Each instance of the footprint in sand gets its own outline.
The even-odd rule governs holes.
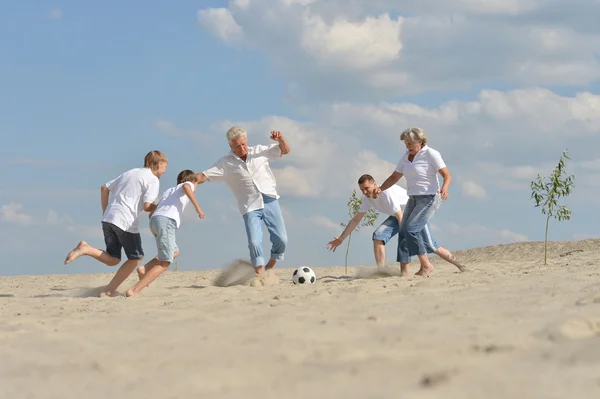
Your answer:
[[[590,305],[588,304],[596,303],[600,303],[600,292],[598,293],[592,294],[578,300],[575,304],[579,306]]]
[[[600,318],[590,318],[580,317],[558,322],[550,325],[540,332],[540,335],[546,338],[556,342],[585,339],[597,336],[600,336]]]

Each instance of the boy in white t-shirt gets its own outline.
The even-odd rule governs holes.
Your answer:
[[[197,201],[194,194],[198,184],[196,173],[190,170],[184,170],[177,176],[177,186],[170,188],[164,192],[155,210],[150,216],[150,228],[156,239],[158,255],[147,264],[138,268],[138,274],[141,280],[126,292],[126,296],[137,296],[143,288],[147,286],[167,270],[179,253],[179,249],[176,243],[176,231],[180,226],[184,209],[188,203],[192,202],[199,217],[203,220],[204,214]]]
[[[144,255],[140,234],[138,228],[138,219],[141,212],[152,212],[156,206],[152,203],[159,195],[159,179],[164,173],[168,164],[168,158],[160,151],[151,151],[145,156],[144,167],[128,170],[101,187],[102,225],[106,247],[105,251],[93,247],[82,240],[67,256],[64,263],[68,264],[83,255],[90,256],[109,266],[117,266],[120,262],[123,249],[128,259],[119,269],[109,284],[99,296],[112,296],[116,290],[141,262]]]

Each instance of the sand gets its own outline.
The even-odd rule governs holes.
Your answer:
[[[170,270],[137,298],[92,298],[110,278],[111,274],[0,277],[0,398],[10,398],[300,398],[600,398],[600,240],[550,243],[549,265],[543,266],[543,243],[521,243],[456,252],[468,265],[471,271],[458,274],[453,266],[435,258],[436,273],[430,277],[402,277],[354,278],[344,275],[344,267],[314,268],[319,278],[315,285],[294,286],[291,281],[292,269],[279,269],[280,284],[219,287],[211,285],[221,270],[186,272]],[[374,266],[350,267],[351,272],[370,277]],[[133,277],[120,288],[122,293],[135,282]],[[415,260],[410,275],[418,269]]]

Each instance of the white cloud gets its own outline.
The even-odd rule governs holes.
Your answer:
[[[210,8],[198,11],[198,21],[204,28],[212,34],[225,42],[230,43],[239,39],[243,34],[242,28],[237,24],[229,10],[224,8]]]
[[[309,218],[311,223],[315,224],[316,226],[328,229],[339,233],[342,229],[341,225],[324,216],[320,215],[314,215]]]
[[[35,219],[32,215],[27,214],[21,212],[23,205],[19,203],[11,203],[0,206],[0,220],[8,223],[13,224],[24,226],[28,226],[34,223]]]
[[[61,9],[55,8],[56,9],[52,9],[48,14],[48,18],[51,19],[61,19],[63,14]]]
[[[401,20],[393,20],[387,13],[374,18],[369,17],[361,21],[355,22],[340,20],[329,26],[320,16],[310,16],[306,22],[307,28],[304,32],[299,45],[322,67],[336,67],[341,64],[353,69],[366,70],[383,64],[387,64],[398,59],[402,45],[400,38]]]
[[[486,190],[473,181],[468,180],[462,183],[461,188],[462,186],[462,191],[465,196],[481,200],[484,200],[486,197]]]
[[[433,1],[397,0],[392,1],[334,0],[299,1],[281,0],[231,1],[229,8],[200,10],[199,17],[202,25],[216,37],[227,43],[237,41],[267,54],[274,65],[290,77],[290,86],[301,91],[295,95],[307,95],[325,98],[379,98],[434,90],[468,88],[486,81],[534,85],[583,85],[600,79],[600,64],[596,56],[600,50],[600,29],[591,22],[583,29],[581,24],[590,18],[583,13],[572,13],[578,5],[557,7],[550,2],[516,0],[476,2],[470,0],[454,1]],[[599,3],[583,7],[591,15],[599,15]],[[571,11],[568,18],[558,19],[559,11]]]

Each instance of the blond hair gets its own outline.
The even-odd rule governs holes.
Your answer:
[[[416,142],[422,141],[423,146],[427,145],[428,140],[425,132],[421,128],[415,127],[411,127],[413,128],[408,128],[403,131],[400,136],[400,140],[411,143]]]
[[[149,168],[153,171],[156,171],[158,168],[160,163],[164,162],[168,162],[168,159],[166,155],[160,151],[154,150],[146,154],[144,161],[144,167]]]

